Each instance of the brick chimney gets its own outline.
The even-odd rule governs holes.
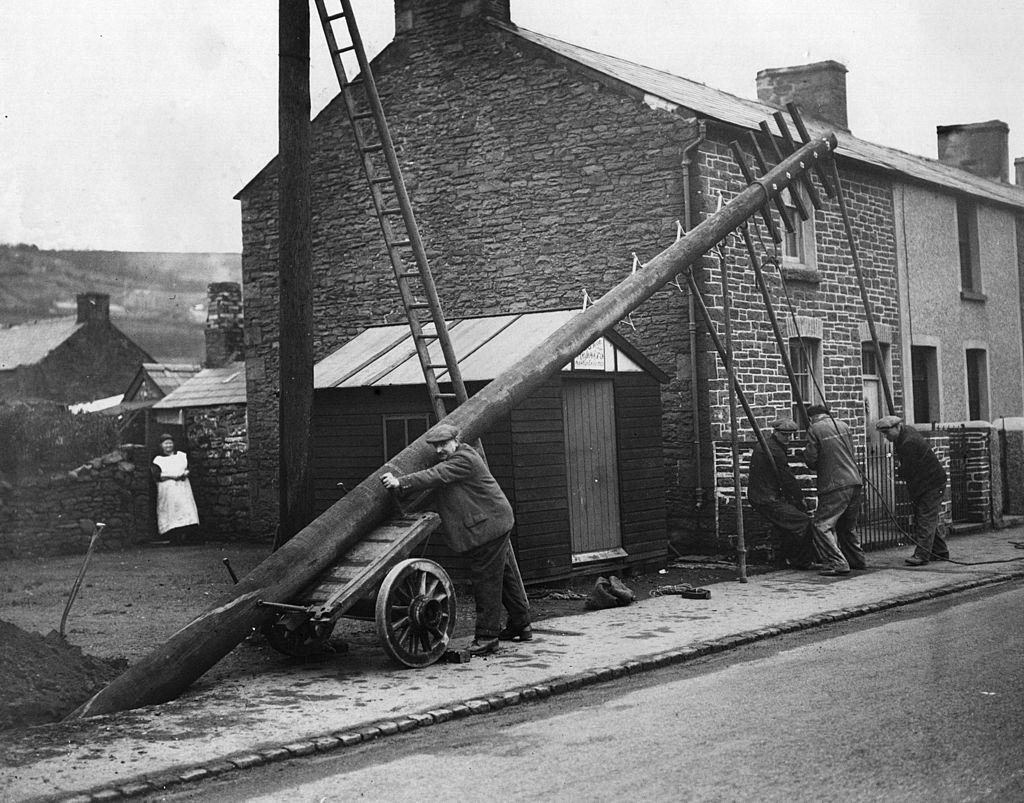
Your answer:
[[[77,323],[108,323],[110,299],[109,294],[90,292],[78,294],[76,298],[77,304]]]
[[[510,0],[395,0],[396,36],[426,27],[455,24],[468,18],[477,17],[511,25]]]
[[[758,72],[756,77],[757,97],[763,103],[782,109],[788,101],[797,103],[804,115],[835,126],[848,132],[846,78],[847,68],[839,62],[828,60],[805,65],[765,69]]]
[[[1024,157],[1018,157],[1014,159],[1015,182],[1018,187],[1024,188]]]
[[[243,309],[240,285],[236,282],[220,282],[208,284],[208,305],[205,329],[205,344],[206,356],[204,367],[209,368],[222,367],[232,362],[244,359],[243,320]]]
[[[1009,182],[1008,124],[999,120],[991,120],[986,122],[936,127],[938,143],[938,158],[942,163],[959,168],[979,176],[1002,182]]]

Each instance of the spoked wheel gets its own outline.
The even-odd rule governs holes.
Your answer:
[[[421,667],[431,665],[444,655],[455,627],[456,611],[456,597],[453,584],[444,569],[434,562],[426,559],[408,559],[396,564],[386,576],[377,594],[375,616],[378,635],[386,652],[395,660],[408,667]]]
[[[303,616],[299,617],[292,614],[286,614],[265,626],[263,631],[268,641],[273,648],[286,655],[303,658],[332,651],[327,643],[334,629],[334,622],[315,623]]]

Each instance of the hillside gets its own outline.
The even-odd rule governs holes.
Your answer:
[[[241,254],[221,253],[180,253],[41,250],[31,245],[0,245],[0,324],[11,325],[49,316],[74,314],[76,294],[87,291],[109,293],[111,301],[111,317],[114,324],[160,362],[201,363],[204,357],[203,332],[207,284],[212,282],[241,280]]]

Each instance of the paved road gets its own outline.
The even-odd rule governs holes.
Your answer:
[[[1017,582],[765,642],[710,659],[587,689],[579,693],[404,735],[349,751],[262,767],[150,800],[282,801],[401,800],[429,798],[479,800],[766,800],[913,801],[1024,800],[1024,626],[1024,582]]]

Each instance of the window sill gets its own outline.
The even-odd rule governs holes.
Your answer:
[[[813,268],[797,263],[783,263],[781,267],[782,274],[787,281],[793,281],[811,284],[819,284],[821,281],[821,276],[817,269]]]
[[[960,293],[961,299],[966,301],[985,302],[987,301],[987,295],[973,290],[962,289]]]

